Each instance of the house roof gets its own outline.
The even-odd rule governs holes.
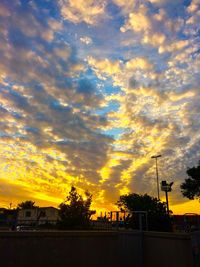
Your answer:
[[[49,207],[37,207],[40,209],[53,209],[57,210],[59,209],[51,206],[47,206]]]
[[[31,210],[40,209],[38,210],[43,209],[50,209],[59,210],[57,208],[50,206],[46,207],[39,207],[27,208],[23,208],[18,210]]]

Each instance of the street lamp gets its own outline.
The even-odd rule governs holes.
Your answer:
[[[169,209],[169,205],[168,196],[168,192],[171,192],[172,190],[172,188],[173,182],[169,183],[165,182],[167,181],[162,181],[161,184],[161,190],[165,192],[166,196],[166,202],[167,212],[168,216],[170,212]]]
[[[157,188],[158,200],[160,200],[159,189],[159,181],[158,172],[158,168],[157,159],[163,155],[155,155],[151,157],[151,158],[155,159],[156,165],[156,172],[157,184]]]

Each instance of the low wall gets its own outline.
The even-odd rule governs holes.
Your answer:
[[[191,239],[189,234],[164,233],[154,232],[145,232],[143,240],[144,262],[144,267],[189,267],[193,266]]]
[[[194,263],[194,267],[199,267],[200,265],[200,231],[195,232],[191,233],[192,247],[193,253]]]
[[[191,241],[188,235],[180,235],[160,233],[132,231],[123,232],[121,231],[116,232],[108,231],[104,232],[88,231],[62,231],[57,232],[0,232],[0,267],[7,267],[80,267],[133,267],[192,267]]]

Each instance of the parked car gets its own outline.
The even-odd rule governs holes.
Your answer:
[[[16,226],[16,231],[37,231],[35,230],[37,229],[32,226],[23,225],[20,225]]]

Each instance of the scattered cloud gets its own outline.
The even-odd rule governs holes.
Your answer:
[[[61,8],[61,13],[64,19],[68,20],[76,24],[77,23],[86,22],[84,23],[90,24],[92,25],[97,23],[98,19],[104,14],[106,2],[102,1],[95,0],[87,1],[82,0],[78,1],[68,0],[59,0],[60,10]]]
[[[151,155],[158,153],[163,155],[159,160],[159,169],[160,179],[174,181],[174,189],[170,196],[171,205],[178,211],[178,207],[188,206],[187,201],[182,198],[179,188],[180,184],[186,176],[185,172],[188,166],[194,166],[199,160],[200,129],[199,118],[199,69],[200,65],[199,46],[199,0],[194,0],[189,2],[162,0],[138,1],[140,0],[83,1],[60,0],[56,3],[52,1],[19,1],[9,4],[5,1],[0,2],[0,59],[0,149],[1,153],[0,176],[2,186],[1,199],[3,205],[8,206],[10,200],[15,204],[20,201],[32,198],[36,203],[56,205],[60,203],[73,184],[81,190],[89,189],[94,195],[94,207],[101,209],[113,209],[119,195],[130,192],[145,193],[156,195],[155,167]]]
[[[90,37],[84,36],[85,37],[80,37],[80,41],[85,44],[88,45],[92,43],[92,39]]]

